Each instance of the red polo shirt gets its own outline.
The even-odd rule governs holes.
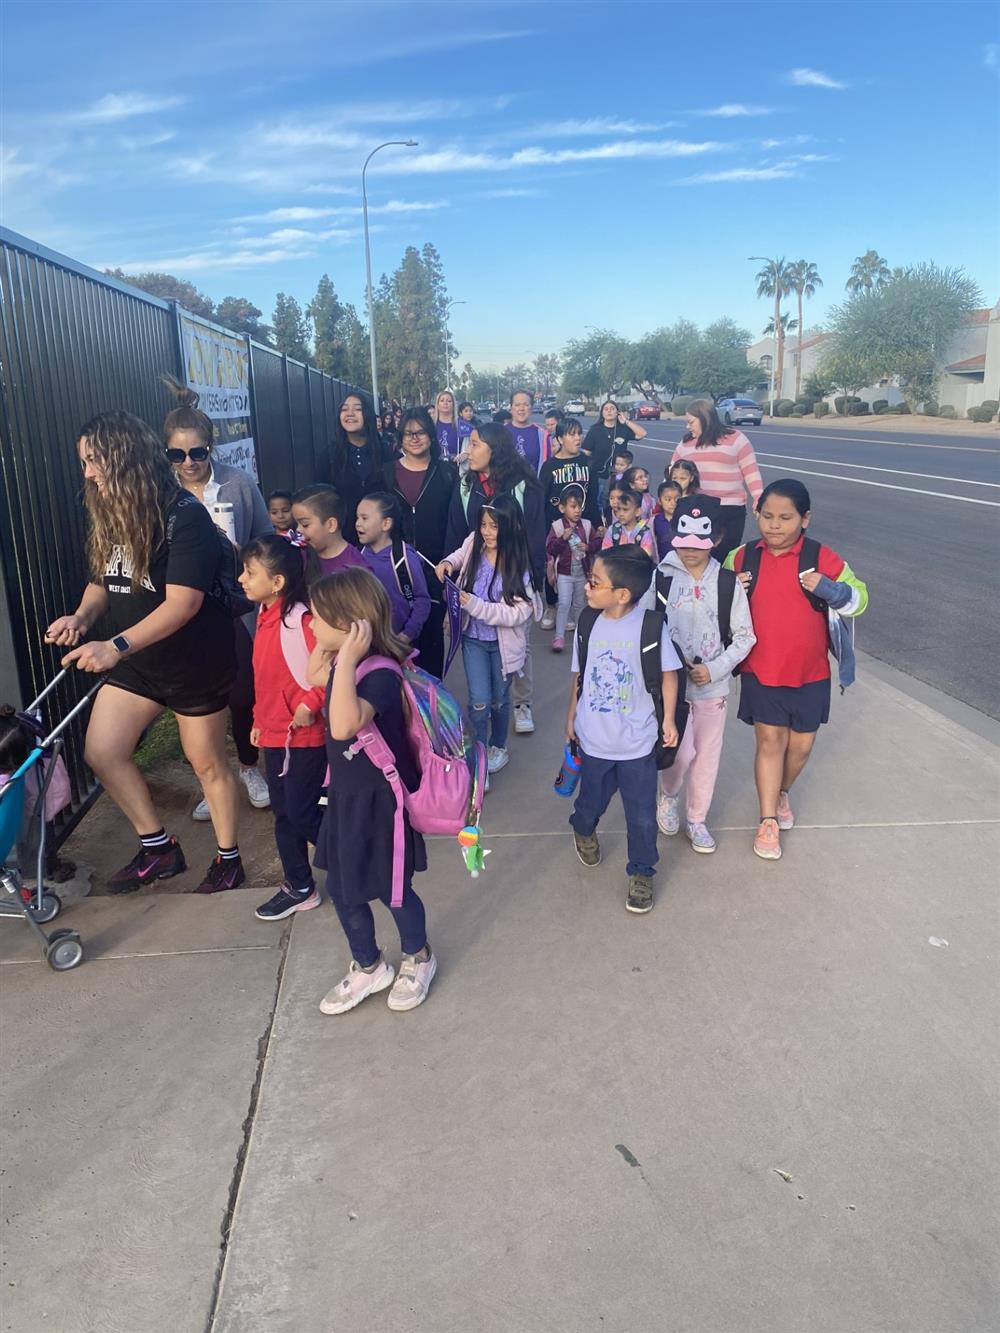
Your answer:
[[[751,610],[756,642],[740,669],[754,674],[761,683],[770,686],[795,687],[830,678],[826,617],[814,610],[799,582],[799,557],[803,541],[802,536],[792,548],[777,556],[771,554],[762,539],[755,544],[761,551],[760,566],[752,593]],[[836,580],[844,567],[844,561],[831,549],[821,545],[818,568],[821,574]],[[736,552],[733,565],[737,573],[742,570],[746,546]]]

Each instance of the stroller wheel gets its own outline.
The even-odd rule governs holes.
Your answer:
[[[55,971],[71,970],[81,962],[83,957],[83,947],[77,932],[67,931],[59,931],[52,934],[45,952],[46,960]]]
[[[62,906],[60,898],[54,893],[44,892],[41,901],[41,909],[39,910],[29,904],[28,909],[33,920],[41,924],[47,923],[55,919],[60,913]]]

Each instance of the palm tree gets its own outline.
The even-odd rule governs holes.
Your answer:
[[[785,335],[795,330],[798,326],[798,320],[793,318],[787,313],[783,313],[780,317],[779,329]],[[773,316],[768,322],[762,332],[764,337],[775,335],[775,324]]]
[[[886,261],[874,250],[870,249],[855,259],[845,289],[852,293],[861,291],[870,292],[873,288],[878,289],[890,281],[892,274]]]
[[[800,260],[790,266],[792,277],[792,285],[797,295],[798,305],[798,318],[797,323],[798,331],[795,384],[795,399],[799,399],[802,367],[803,298],[810,298],[814,296],[817,288],[823,285],[816,266],[812,261]]]
[[[777,342],[774,366],[774,393],[777,398],[781,398],[785,331],[782,323],[781,302],[792,290],[789,265],[783,257],[779,259],[765,259],[765,265],[756,276],[758,297],[773,297],[775,303],[773,320]]]

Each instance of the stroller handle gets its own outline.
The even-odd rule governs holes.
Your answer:
[[[66,715],[40,743],[41,748],[47,748],[70,723],[89,703],[106,681],[109,673],[103,673]],[[69,673],[69,669],[63,668],[35,700],[27,706],[26,712],[33,713],[42,700],[46,698],[61,680]]]

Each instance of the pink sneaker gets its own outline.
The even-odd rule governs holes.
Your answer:
[[[795,818],[790,805],[789,793],[785,791],[779,791],[776,813],[778,826],[783,831],[789,830],[794,826]]]
[[[554,636],[551,647],[553,652],[560,653],[564,651],[565,644],[563,636]]]
[[[781,849],[778,823],[775,817],[767,817],[760,822],[753,844],[753,852],[762,859],[780,859],[782,853]]]
[[[386,989],[392,984],[395,973],[393,967],[380,957],[379,962],[372,972],[367,972],[360,968],[356,961],[352,960],[347,974],[339,984],[329,991],[320,1003],[320,1012],[330,1015],[344,1013],[354,1008],[370,995]]]

